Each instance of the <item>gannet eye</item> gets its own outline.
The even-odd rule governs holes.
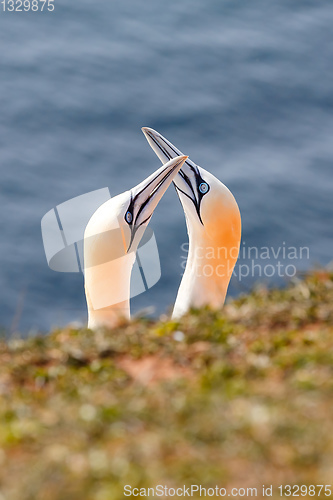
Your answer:
[[[131,223],[133,219],[132,213],[129,211],[127,211],[125,215],[125,219],[128,224],[132,224]]]
[[[202,182],[201,184],[200,182],[199,189],[200,193],[205,194],[208,192],[209,188],[208,184],[206,182]]]

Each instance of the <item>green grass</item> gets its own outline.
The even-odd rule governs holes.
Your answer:
[[[112,331],[93,333],[88,330],[63,329],[25,340],[17,339],[0,342],[0,500],[110,500],[123,498],[124,485],[149,488],[159,484],[174,487],[198,483],[205,487],[257,487],[260,498],[263,484],[274,485],[274,497],[278,497],[276,487],[281,484],[331,484],[333,467],[333,274],[319,270],[282,290],[258,289],[227,304],[222,312],[207,310],[193,311],[180,322],[139,320]]]

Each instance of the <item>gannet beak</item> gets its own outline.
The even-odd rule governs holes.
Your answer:
[[[199,219],[202,224],[203,224],[200,213],[200,206],[203,195],[200,191],[199,187],[204,181],[201,176],[200,169],[194,162],[187,158],[183,166],[173,181],[181,200],[181,194],[190,199],[193,203]],[[147,127],[143,127],[142,130],[149,144],[160,159],[164,163],[175,157],[184,154],[159,133],[153,129]]]
[[[170,142],[159,133],[153,129],[147,127],[143,127],[141,129],[145,136],[149,144],[162,162],[164,164],[174,157],[183,155],[183,153],[179,150]],[[186,162],[186,164],[196,166],[189,158]]]
[[[188,157],[183,155],[179,155],[169,161],[164,165],[135,187],[131,189],[131,201],[128,210],[131,214],[132,218],[131,227],[131,240],[127,251],[129,250],[133,241],[136,232],[139,227],[148,222],[159,202]]]
[[[184,155],[178,155],[169,161],[131,190],[133,200],[135,204],[139,209],[136,214],[136,224],[141,223],[152,215],[157,205],[188,157]]]

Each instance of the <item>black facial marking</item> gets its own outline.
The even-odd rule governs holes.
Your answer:
[[[185,164],[191,169],[195,176],[196,186],[196,191],[194,188],[188,176],[184,173],[182,169],[179,171],[179,175],[181,176],[188,186],[193,196],[190,196],[175,185],[177,191],[180,191],[192,201],[194,205],[199,219],[203,226],[203,223],[200,212],[200,209],[202,198],[209,192],[210,188],[209,184],[201,177],[198,166],[186,159]],[[169,160],[173,157],[170,154],[154,137],[148,130],[147,133],[151,139]],[[173,152],[177,156],[183,154],[174,148],[169,142],[164,139],[160,139],[167,142],[168,146]],[[199,187],[201,183],[207,184],[208,188],[205,193],[201,193]]]
[[[133,197],[131,196],[131,200],[124,217],[126,222],[130,226],[131,230],[131,238],[129,246],[127,250],[128,252],[130,248],[134,239],[134,237],[139,227],[140,227],[144,224],[152,217],[152,213],[144,220],[139,224],[137,224],[137,220],[144,209],[158,191],[161,186],[169,176],[173,173],[175,169],[180,163],[176,163],[171,170],[164,175],[160,180],[153,190],[140,205],[138,209],[136,215],[134,212],[135,206],[137,202],[138,198],[152,183],[156,181],[160,175],[159,174],[155,177],[140,191]],[[126,219],[126,215],[129,211],[133,217],[130,224]]]

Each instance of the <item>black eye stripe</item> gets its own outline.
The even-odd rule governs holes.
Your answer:
[[[201,217],[200,210],[200,206],[196,201],[195,199],[194,199],[178,187],[174,184],[177,192],[179,198],[179,196],[178,191],[185,195],[188,199],[190,199],[192,203],[193,203],[197,213],[199,219],[202,225],[204,225]]]

